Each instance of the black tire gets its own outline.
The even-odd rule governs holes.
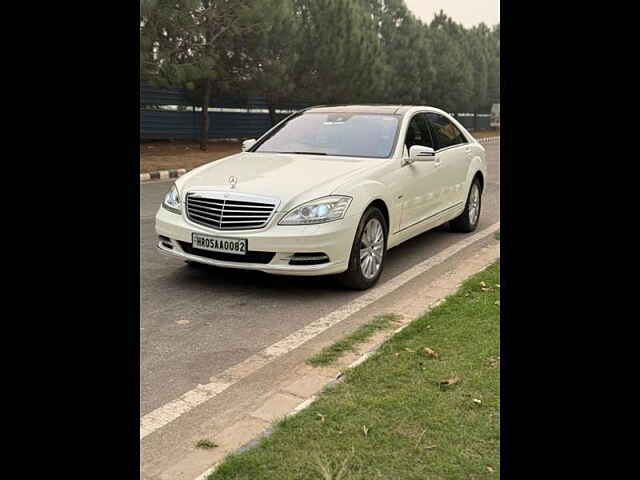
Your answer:
[[[481,212],[482,200],[482,185],[479,179],[475,177],[469,190],[464,211],[456,218],[450,221],[449,223],[451,231],[467,233],[472,232],[477,228]],[[477,206],[477,213],[474,215],[476,219],[472,221],[470,217],[470,208],[471,202],[470,202],[474,188],[477,188],[478,193]]]
[[[364,290],[370,288],[377,283],[382,273],[386,256],[388,228],[385,218],[381,211],[375,207],[369,207],[363,215],[358,226],[353,242],[349,259],[348,270],[339,276],[339,280],[342,285],[348,288],[359,290]],[[383,245],[381,262],[378,270],[372,278],[367,278],[362,270],[360,258],[360,248],[363,235],[365,228],[370,220],[375,218],[380,222],[383,232]]]

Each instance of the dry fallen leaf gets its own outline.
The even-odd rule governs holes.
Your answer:
[[[440,385],[445,386],[449,386],[457,384],[460,380],[460,378],[456,376],[451,378],[442,381],[441,380]]]
[[[427,430],[425,428],[420,435],[416,444],[415,446],[416,450],[418,446]]]
[[[499,300],[495,302],[494,303],[494,304],[499,306],[500,305],[500,301]]]
[[[483,281],[480,282],[481,287],[485,287],[487,286],[485,282]]]
[[[473,399],[473,402],[479,405],[481,405],[482,401],[479,399]]]
[[[365,436],[368,436],[368,433],[369,429],[365,426],[367,425],[363,425],[363,431]]]
[[[487,465],[487,470],[489,473],[493,473],[494,471],[494,469],[492,467],[488,466]]]
[[[437,352],[428,347],[426,347],[422,350],[429,356],[435,358],[439,358],[439,356]]]
[[[322,414],[317,412],[316,414],[320,417],[322,422],[326,421],[325,420],[325,416]]]
[[[405,350],[411,353],[416,353],[415,351],[408,348],[405,348]]]

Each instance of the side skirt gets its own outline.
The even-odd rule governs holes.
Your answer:
[[[401,243],[427,231],[437,227],[459,216],[464,210],[465,202],[459,202],[431,216],[421,220],[392,234],[389,239],[387,249],[390,249],[401,244]]]

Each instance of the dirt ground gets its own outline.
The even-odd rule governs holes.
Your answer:
[[[155,141],[142,143],[140,147],[140,173],[146,173],[154,171],[184,168],[189,170],[204,164],[241,151],[241,141],[210,141],[207,151],[200,151],[198,142],[186,141]],[[480,130],[472,133],[476,139],[500,135],[500,130]]]
[[[500,135],[500,129],[490,129],[486,130],[478,130],[474,132],[469,132],[477,139],[489,137],[498,136]]]
[[[166,170],[184,168],[189,170],[212,161],[241,151],[241,142],[229,141],[214,141],[210,142],[207,151],[201,151],[198,142],[184,141],[156,141],[154,142],[145,142],[140,145],[140,172],[145,173],[160,170]]]

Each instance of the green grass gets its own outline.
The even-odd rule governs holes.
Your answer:
[[[195,445],[196,448],[205,449],[209,449],[217,447],[217,445],[213,442],[207,439],[200,439]]]
[[[307,360],[308,365],[318,366],[327,365],[332,363],[347,351],[354,351],[356,345],[362,343],[372,336],[377,331],[390,328],[399,318],[397,315],[391,314],[376,316],[373,321],[359,327],[356,331],[339,341],[329,347],[325,348]]]
[[[500,231],[497,231],[495,234],[495,236],[496,240],[500,240]]]
[[[308,408],[279,422],[271,435],[260,441],[256,447],[228,457],[208,480],[291,480],[448,479],[498,478],[500,468],[499,353],[499,266],[495,264],[463,284],[459,291],[429,313],[414,322],[387,342],[369,359],[357,367],[346,372],[343,382],[326,391]]]

